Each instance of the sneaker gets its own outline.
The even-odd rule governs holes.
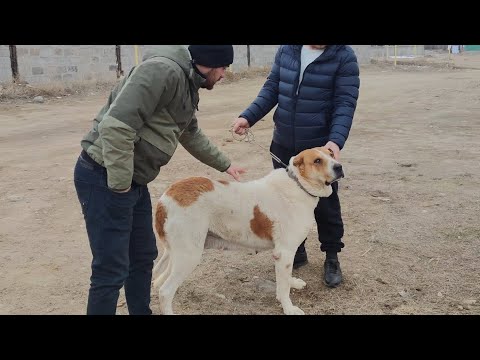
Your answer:
[[[339,261],[336,259],[326,259],[324,265],[324,280],[325,284],[329,287],[337,287],[342,281],[342,274]]]

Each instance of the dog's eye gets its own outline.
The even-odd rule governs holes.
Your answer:
[[[319,158],[315,160],[314,163],[319,164],[321,163],[321,159]]]

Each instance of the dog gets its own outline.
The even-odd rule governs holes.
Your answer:
[[[177,289],[192,272],[200,262],[204,249],[249,249],[259,251],[272,249],[276,276],[276,298],[281,303],[284,313],[288,315],[304,315],[303,311],[292,303],[290,296],[290,288],[302,289],[307,285],[303,280],[292,277],[292,265],[297,248],[307,236],[314,221],[314,211],[320,197],[329,197],[332,192],[331,184],[344,176],[342,165],[334,159],[332,152],[323,147],[306,150],[291,158],[286,169],[275,169],[263,178],[247,182],[229,182],[222,180],[214,180],[204,177],[190,177],[172,184],[161,196],[156,206],[154,221],[158,241],[164,249],[161,259],[157,263],[153,271],[153,283],[159,294],[161,314],[173,314],[172,302]],[[206,236],[211,233],[216,236]]]

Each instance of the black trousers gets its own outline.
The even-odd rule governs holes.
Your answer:
[[[338,183],[336,182],[332,184],[333,193],[327,198],[320,198],[317,206],[314,211],[315,218],[319,237],[321,251],[328,252],[340,252],[344,245],[345,244],[341,241],[344,234],[344,227],[341,215],[341,208],[338,193]],[[290,150],[281,146],[273,141],[270,147],[270,151],[281,159],[286,164],[288,164],[291,157],[297,155],[297,154]],[[273,159],[272,160],[274,168],[284,167]],[[304,247],[305,240],[299,247],[300,248]]]

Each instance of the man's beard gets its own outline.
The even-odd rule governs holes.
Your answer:
[[[204,88],[208,90],[212,90],[214,88],[214,84],[213,84],[207,80],[208,81],[206,81],[202,84],[201,88]]]
[[[215,81],[213,80],[213,76],[212,74],[213,70],[211,70],[206,74],[205,75],[206,79],[204,83],[201,86],[201,88],[204,88],[208,90],[212,90],[215,84]]]

